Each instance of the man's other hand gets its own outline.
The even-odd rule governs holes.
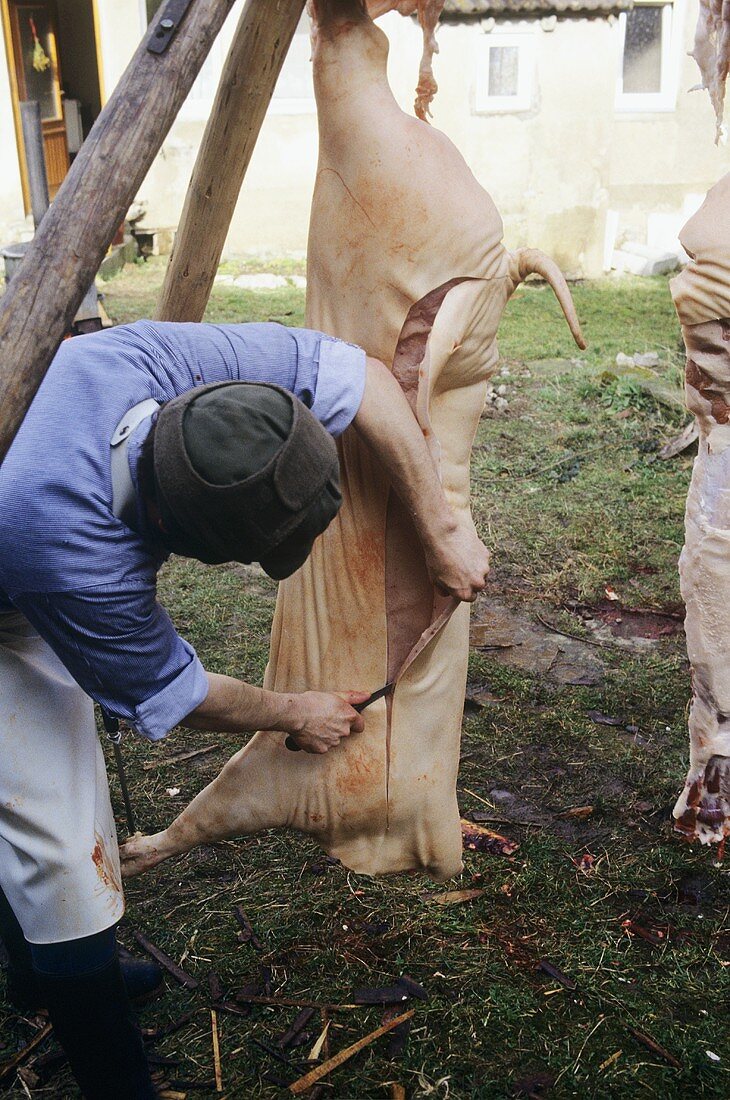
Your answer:
[[[426,549],[426,562],[432,582],[444,594],[465,602],[473,602],[485,586],[490,567],[490,555],[469,521],[455,521],[448,531],[441,535],[435,545]]]
[[[309,691],[296,696],[301,725],[289,734],[298,747],[308,752],[321,754],[338,745],[341,740],[353,733],[363,732],[365,724],[363,716],[353,709],[353,704],[361,703],[368,699],[370,693],[353,691],[338,693],[328,693]]]

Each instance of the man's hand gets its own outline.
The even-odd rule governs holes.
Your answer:
[[[469,521],[455,522],[435,544],[424,547],[427,567],[433,584],[444,594],[466,602],[473,602],[485,586],[490,567],[490,555]]]
[[[289,734],[298,747],[308,752],[321,754],[336,746],[345,736],[364,731],[364,718],[353,709],[353,704],[364,702],[369,697],[369,693],[352,691],[337,694],[309,691],[295,697],[301,725]]]
[[[301,749],[314,753],[325,753],[343,738],[364,729],[364,719],[353,709],[353,705],[366,701],[371,693],[361,691],[280,693],[259,688],[228,676],[208,672],[209,690],[207,698],[180,723],[188,728],[240,733],[258,730],[287,732]]]

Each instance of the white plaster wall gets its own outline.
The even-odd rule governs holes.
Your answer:
[[[105,94],[108,99],[137,47],[141,38],[141,24],[139,10],[139,0],[95,0],[99,26],[99,37],[101,46],[102,82]]]
[[[16,141],[6,52],[3,46],[0,67],[0,162],[0,247],[26,237],[32,234],[32,224],[26,222]]]
[[[698,0],[684,0],[683,41],[678,43],[677,64],[681,66],[675,110],[666,113],[618,114],[614,105],[620,46],[619,24],[615,18],[560,18],[557,22],[497,23],[506,30],[529,29],[535,41],[535,95],[530,109],[518,114],[477,114],[474,109],[477,39],[485,31],[473,22],[445,23],[438,30],[441,52],[434,61],[440,89],[433,107],[433,123],[453,139],[483,186],[492,194],[502,214],[507,246],[532,245],[548,251],[571,274],[596,275],[602,270],[606,219],[618,225],[618,237],[646,241],[661,225],[678,226],[701,194],[730,168],[730,151],[714,145],[714,121],[707,93],[686,93],[699,77],[693,60],[685,56],[692,42]],[[225,254],[303,252],[306,247],[309,207],[317,160],[316,116],[305,106],[302,114],[268,113],[231,226]],[[206,68],[139,191],[146,208],[145,225],[153,229],[176,226],[216,83],[244,2],[238,0],[214,48]],[[141,0],[98,0],[104,89],[108,98],[138,44],[144,30]],[[415,21],[391,14],[379,22],[391,40],[389,71],[396,97],[406,111],[412,109],[422,38]],[[0,179],[0,229],[23,218],[17,156],[4,157]],[[0,71],[0,138],[3,149],[16,150],[6,69]]]
[[[224,255],[239,255],[249,252],[278,254],[305,251],[311,198],[317,159],[317,127],[312,98],[311,109],[306,113],[284,114],[269,110],[252,158],[232,222]],[[229,46],[243,7],[241,0],[233,8],[210,57],[199,87],[184,106],[137,196],[147,208],[143,224],[152,227],[169,227],[177,224],[204,127],[210,98],[203,98],[204,93],[214,91]]]

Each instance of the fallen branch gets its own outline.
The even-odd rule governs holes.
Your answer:
[[[190,975],[174,962],[171,958],[158,948],[142,934],[134,931],[134,937],[139,946],[161,966],[168,971],[179,984],[190,990],[196,989],[199,985],[199,981]]]
[[[642,1045],[650,1051],[664,1059],[670,1065],[678,1069],[682,1068],[681,1063],[663,1047],[650,1037],[636,1029],[630,1026],[628,1030],[633,1037]]]
[[[303,1093],[322,1078],[351,1058],[383,1035],[397,1027],[414,1015],[415,1010],[411,1009],[378,1028],[353,1044],[338,1053],[290,1085],[288,1090],[296,1095]]]
[[[49,1036],[53,1029],[52,1024],[48,1023],[15,1055],[0,1066],[0,1081],[22,1064],[29,1055]]]
[[[272,1006],[323,1009],[331,1011],[360,1009],[366,1006],[357,1003],[334,1004],[325,1003],[308,1000],[301,1000],[258,995],[247,995],[238,993],[235,998],[237,1002],[244,1004],[256,1004]]]
[[[217,1014],[214,1008],[210,1010],[213,1058],[216,1090],[220,1094],[223,1090],[219,1038],[217,1022]]]
[[[185,761],[204,755],[206,755],[221,748],[218,744],[215,744],[198,749],[185,752],[181,752],[158,760],[154,760],[143,763],[143,770],[150,770],[165,765],[174,764]]]

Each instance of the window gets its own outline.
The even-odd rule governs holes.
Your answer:
[[[476,75],[474,109],[476,113],[520,112],[532,107],[534,76],[534,36],[529,33],[504,34],[497,31],[487,34],[480,35],[477,42]]]
[[[678,48],[680,35],[674,33],[676,27],[681,27],[681,20],[673,3],[643,3],[639,0],[629,12],[621,13],[619,21],[620,45],[619,69],[617,79],[616,108],[622,111],[670,111],[675,109],[679,66]]]

